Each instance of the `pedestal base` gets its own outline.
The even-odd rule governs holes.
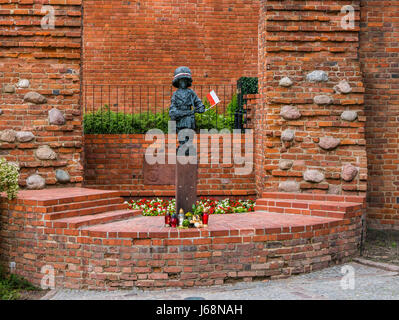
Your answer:
[[[198,164],[190,164],[190,162],[186,164],[181,164],[178,156],[176,166],[176,213],[178,214],[181,208],[184,210],[184,213],[191,212],[192,210],[192,205],[196,203],[197,197],[197,186],[198,168]],[[188,156],[183,158],[189,158]]]

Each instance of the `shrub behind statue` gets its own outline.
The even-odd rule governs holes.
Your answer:
[[[0,192],[6,192],[9,200],[10,200],[16,197],[19,189],[18,181],[19,179],[19,168],[17,164],[7,162],[4,158],[0,158]]]

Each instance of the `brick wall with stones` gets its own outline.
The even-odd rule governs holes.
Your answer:
[[[259,58],[260,102],[255,115],[256,182],[258,191],[313,192],[339,194],[364,194],[367,186],[367,162],[364,129],[366,119],[363,104],[364,89],[358,56],[359,42],[359,1],[320,1],[312,3],[291,0],[279,1],[261,1],[259,32]],[[343,5],[352,5],[355,10],[355,25],[353,29],[346,30],[341,27],[341,19],[346,15],[340,12]]]
[[[154,196],[175,196],[175,186],[170,184],[161,184],[162,176],[154,177],[155,183],[147,184],[144,175],[144,157],[147,147],[153,143],[145,140],[145,136],[141,134],[103,135],[90,135],[84,136],[85,160],[85,186],[91,188],[113,190],[121,190],[123,196],[141,197]],[[255,178],[252,164],[250,173],[243,175],[237,174],[236,170],[244,165],[233,163],[234,159],[230,157],[231,164],[224,163],[223,152],[224,142],[220,138],[219,151],[220,157],[218,163],[211,163],[210,151],[216,149],[215,145],[208,149],[208,164],[198,164],[198,184],[197,188],[199,196],[255,196]],[[171,168],[164,167],[158,175],[167,175]],[[245,152],[244,139],[243,137],[241,151],[243,157]],[[199,161],[201,160],[200,141],[198,139]],[[252,157],[252,148],[247,150]],[[211,139],[208,144],[211,146]]]
[[[399,131],[398,127],[399,111],[399,1],[383,1],[361,0],[361,25],[360,58],[366,91],[365,95],[366,133],[369,175],[368,188],[368,226],[372,228],[385,229],[394,229],[399,230],[399,140]]]
[[[174,69],[181,65],[187,65],[192,69],[194,76],[194,84],[233,84],[240,76],[257,76],[257,51],[258,39],[257,35],[259,3],[257,0],[232,0],[222,1],[218,0],[196,1],[188,0],[168,1],[84,0],[84,61],[85,83],[144,84],[170,84]]]
[[[47,1],[37,0],[0,0],[0,24],[1,28],[0,57],[0,156],[20,165],[20,185],[32,189],[69,184],[80,185],[83,179],[82,152],[82,124],[79,100],[80,95],[81,23],[81,0],[51,0]],[[51,5],[55,15],[55,29],[48,28],[51,21],[45,17],[51,11],[43,9],[43,5]]]

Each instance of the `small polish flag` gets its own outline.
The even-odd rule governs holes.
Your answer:
[[[212,108],[214,106],[220,102],[220,100],[216,94],[214,90],[212,90],[207,96],[208,101],[210,102]]]

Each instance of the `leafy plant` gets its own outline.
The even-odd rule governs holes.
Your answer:
[[[94,112],[85,114],[83,120],[85,134],[144,134],[150,129],[159,129],[168,134],[168,122],[170,121],[169,112],[165,111],[155,113],[151,112],[146,112],[135,114],[111,111],[108,105],[104,105],[104,107]],[[195,114],[197,129],[215,129],[219,130],[226,129],[232,130],[234,127],[234,114],[238,108],[237,95],[234,95],[232,101],[228,104],[226,114],[221,114],[217,112],[217,108],[215,107],[201,114]],[[208,109],[210,105],[206,98],[204,101],[205,108]]]
[[[19,189],[18,181],[19,177],[19,168],[17,164],[7,162],[4,158],[0,158],[0,192],[6,192],[8,199],[12,199],[16,197]]]
[[[0,300],[14,300],[19,298],[19,290],[39,290],[31,284],[26,280],[18,275],[12,274],[7,274],[4,270],[4,268],[0,266]]]
[[[133,114],[120,112],[112,112],[106,104],[103,110],[99,110],[93,113],[84,114],[84,132],[87,134],[126,134],[145,133],[150,129],[159,129],[166,133],[168,129],[169,116],[167,112],[157,112],[159,113],[146,112],[137,114]]]
[[[237,82],[238,87],[241,87],[241,91],[243,95],[250,94],[257,94],[258,92],[258,78],[256,77],[241,77]]]

